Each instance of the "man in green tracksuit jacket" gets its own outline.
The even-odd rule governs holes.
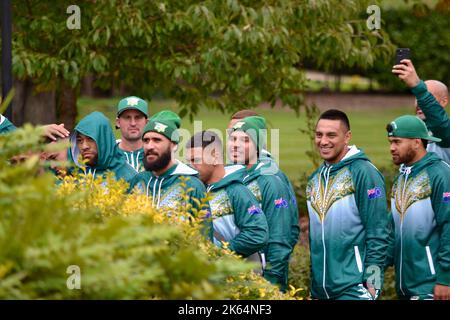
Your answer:
[[[443,160],[450,164],[450,119],[444,109],[448,103],[448,89],[445,84],[436,80],[432,80],[422,81],[418,76],[411,60],[405,59],[402,64],[394,66],[393,73],[398,75],[410,88],[416,99],[416,115],[426,123],[428,130],[430,130],[434,136],[442,140],[439,142],[429,142],[427,145],[427,151],[436,153]]]
[[[294,189],[289,179],[283,171],[281,170],[269,151],[264,148],[267,147],[263,145],[259,156],[259,160],[264,163],[269,163],[267,170],[272,170],[275,175],[277,176],[287,185],[291,195],[291,201],[296,204],[296,197]],[[231,130],[235,123],[247,117],[252,116],[259,116],[258,112],[248,109],[243,109],[233,114],[227,128],[229,130]]]
[[[384,179],[380,172],[376,169],[364,153],[355,146],[348,146],[351,136],[350,125],[346,115],[342,111],[330,109],[321,114],[316,125],[315,144],[324,162],[309,178],[306,193],[310,224],[311,286],[312,297],[318,299],[359,300],[371,300],[377,297],[382,287],[385,261],[387,253],[390,223],[387,208]]]
[[[118,109],[116,121],[116,128],[121,130],[121,139],[116,140],[119,147],[119,151],[123,154],[124,159],[138,172],[143,171],[144,170],[143,165],[144,154],[142,140],[143,129],[148,122],[148,105],[142,98],[131,96],[120,100],[117,107]]]
[[[396,275],[396,288],[400,299],[427,299],[450,300],[450,166],[433,153],[426,153],[426,141],[441,142],[429,133],[424,122],[417,117],[410,115],[406,115],[396,119],[387,126],[388,135],[393,162],[400,167],[400,173],[394,181],[391,198],[391,209],[395,225],[394,260]]]
[[[70,157],[78,167],[82,168],[83,166],[79,161],[79,156],[86,161],[86,173],[95,176],[105,176],[106,173],[112,171],[117,180],[122,179],[128,182],[136,175],[136,171],[124,160],[118,149],[109,119],[100,112],[92,112],[81,120],[75,128],[70,138],[71,144]]]
[[[0,134],[5,133],[12,131],[14,131],[16,128],[7,118],[0,114]]]
[[[223,242],[228,242],[230,249],[252,261],[258,262],[261,266],[255,271],[262,273],[265,263],[264,256],[259,252],[267,244],[268,234],[267,220],[257,200],[247,187],[242,184],[242,175],[246,168],[240,165],[224,167],[223,146],[219,136],[211,131],[203,131],[193,135],[186,145],[187,152],[186,156],[191,165],[199,172],[200,178],[207,186],[210,207],[213,223],[213,242],[221,248]]]
[[[258,116],[251,116],[236,122],[233,127],[228,144],[228,152],[234,164],[244,164],[247,169],[247,173],[243,179],[244,184],[250,189],[260,203],[263,211],[266,216],[269,228],[269,240],[264,252],[268,264],[264,272],[264,277],[271,282],[280,286],[281,291],[286,291],[288,279],[289,258],[298,240],[300,230],[298,222],[298,210],[296,204],[292,200],[292,196],[288,187],[273,171],[269,163],[264,163],[258,158],[266,139],[265,134],[266,128],[265,119]]]
[[[203,184],[198,178],[198,172],[173,158],[173,153],[178,146],[179,140],[179,135],[178,130],[181,124],[181,120],[178,115],[171,111],[164,110],[154,115],[150,120],[144,129],[142,138],[144,147],[144,166],[146,171],[141,172],[134,177],[130,184],[130,193],[136,186],[140,192],[147,194],[151,199],[153,206],[171,212],[175,212],[181,207],[191,206],[188,213],[201,218],[209,214],[209,202],[205,200],[206,190]],[[204,207],[199,206],[199,203],[195,200],[203,201]],[[187,192],[188,200],[183,199],[183,195]]]

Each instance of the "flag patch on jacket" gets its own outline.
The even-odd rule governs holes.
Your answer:
[[[443,202],[450,202],[450,192],[444,192],[443,195]]]
[[[382,192],[380,188],[379,187],[375,187],[375,188],[367,190],[368,198],[370,200],[383,197],[382,196]]]
[[[261,209],[262,208],[257,207],[259,206],[254,205],[249,208],[248,209],[248,213],[252,215],[257,214],[261,214],[263,213]]]
[[[275,208],[286,208],[288,207],[288,203],[285,199],[281,198],[280,199],[276,199],[274,200]]]

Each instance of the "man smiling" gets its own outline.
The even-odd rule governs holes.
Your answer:
[[[325,112],[320,116],[315,128],[315,144],[324,163],[309,177],[306,194],[310,221],[310,247],[312,278],[311,294],[313,298],[320,299],[353,300],[371,300],[377,297],[382,287],[384,265],[388,247],[389,223],[386,201],[384,180],[381,174],[372,164],[365,154],[354,146],[349,146],[351,135],[349,120],[344,112],[332,109]]]

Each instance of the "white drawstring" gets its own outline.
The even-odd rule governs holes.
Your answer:
[[[160,201],[161,195],[161,189],[162,183],[164,179],[165,178],[162,178],[160,184],[159,183],[158,193],[158,197],[157,208],[159,208]]]
[[[136,171],[139,172],[140,163],[139,162],[139,158],[140,152],[139,150],[136,156]]]
[[[325,183],[326,183],[325,186],[324,195],[324,199],[326,199],[327,194],[328,190],[328,186],[330,173],[332,166],[329,166],[328,169],[326,178]]]
[[[207,192],[208,192],[212,189],[214,185],[209,185],[207,188]]]
[[[131,165],[135,170],[134,158],[133,157],[133,153],[132,151],[130,155],[131,161]]]
[[[152,200],[152,207],[154,207],[154,202],[156,190],[156,184],[158,180],[158,178],[156,178],[153,185]]]
[[[408,167],[403,164],[402,164],[399,170],[402,175],[405,175],[405,178],[403,186],[402,195],[401,200],[402,198],[402,213],[404,213],[404,205],[406,205],[406,202],[404,198],[406,190],[406,185],[408,177],[412,170],[412,167]]]
[[[93,175],[93,179],[95,179],[96,168],[94,168],[93,172],[92,170],[89,166],[88,171],[89,169],[88,174],[89,174]]]
[[[124,152],[125,155],[127,159],[127,163],[130,163],[129,158],[127,152]]]

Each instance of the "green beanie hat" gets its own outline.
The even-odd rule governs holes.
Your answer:
[[[388,124],[386,128],[388,133],[388,137],[395,137],[416,139],[422,139],[436,142],[440,142],[442,140],[433,136],[428,130],[424,121],[417,117],[412,115],[405,115],[397,118],[389,124]]]
[[[239,130],[245,132],[255,144],[258,150],[260,150],[265,146],[266,142],[266,132],[260,132],[260,130],[267,130],[266,123],[265,119],[260,116],[251,116],[242,119],[235,123],[231,130],[235,131]]]
[[[146,118],[148,118],[148,106],[146,101],[138,97],[134,96],[129,96],[119,101],[117,108],[117,117],[120,117],[121,113],[125,112],[124,111],[132,109],[137,110],[141,112],[145,115]]]
[[[180,129],[181,120],[179,116],[175,113],[167,110],[163,110],[154,115],[149,121],[145,127],[143,133],[142,137],[148,132],[155,132],[163,135],[173,142],[178,143],[179,141],[179,134],[177,129]]]

